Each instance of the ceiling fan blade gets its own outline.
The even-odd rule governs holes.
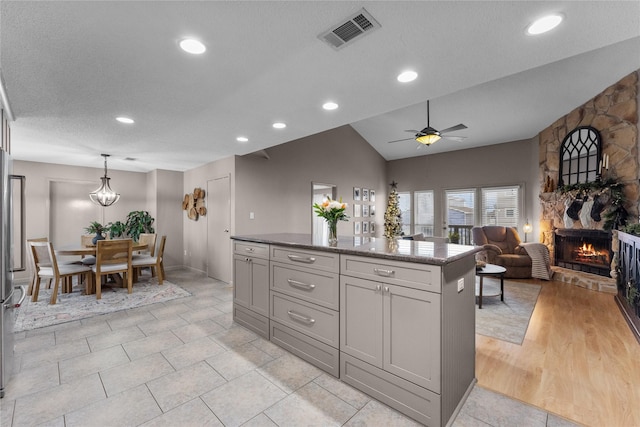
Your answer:
[[[394,143],[404,141],[412,140],[415,138],[411,137],[413,138],[408,138],[400,139],[386,142],[389,143]]]
[[[468,127],[463,124],[458,124],[458,125],[450,127],[446,129],[440,131],[441,135],[442,134],[459,130],[468,129],[466,128]]]
[[[406,132],[417,133],[421,132],[418,130],[403,130]]]
[[[460,142],[467,138],[463,136],[442,136],[443,139],[447,139]]]

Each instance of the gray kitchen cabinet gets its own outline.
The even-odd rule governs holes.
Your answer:
[[[474,359],[473,298],[473,264],[471,260],[462,260],[439,266],[347,255],[342,255],[340,282],[340,376],[341,380],[365,392],[426,425],[437,426],[446,424],[473,380]]]
[[[256,243],[251,244],[235,242],[234,249],[233,263],[234,297],[234,320],[264,337],[269,339],[269,246]]]
[[[382,282],[377,282],[346,276],[341,276],[341,350],[357,358],[435,392],[440,392],[440,294],[407,288]]]
[[[339,377],[339,316],[338,307],[339,285],[339,255],[318,251],[294,249],[285,247],[272,246],[270,258],[271,284],[271,305],[270,310],[271,340],[275,343],[331,374]]]

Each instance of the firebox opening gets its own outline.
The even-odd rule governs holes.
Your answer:
[[[555,235],[554,261],[556,266],[598,275],[610,277],[610,266],[613,254],[611,248],[611,233],[603,230],[565,229],[557,229]]]

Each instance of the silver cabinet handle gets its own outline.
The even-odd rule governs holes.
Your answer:
[[[292,286],[303,289],[308,290],[313,290],[316,286],[313,284],[309,284],[301,282],[291,279],[287,279],[287,282]]]
[[[301,322],[307,324],[313,324],[315,323],[315,319],[311,318],[295,312],[289,309],[288,314],[292,319],[293,319]]]
[[[376,285],[376,291],[380,291],[381,289],[381,285]]]
[[[254,252],[254,248],[250,248],[249,247],[245,248],[246,253],[247,252],[251,252],[252,253]]]
[[[305,257],[294,255],[287,255],[290,260],[292,261],[306,263],[310,264],[314,263],[316,259],[313,257]]]
[[[389,291],[389,287],[385,286],[384,289],[384,291],[388,293]]]
[[[245,262],[251,262],[251,258],[245,258]]]
[[[385,277],[390,277],[394,275],[395,273],[395,271],[394,270],[390,270],[374,268],[374,271],[377,275]]]

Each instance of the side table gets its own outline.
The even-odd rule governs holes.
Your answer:
[[[486,264],[482,269],[476,269],[476,274],[479,278],[479,286],[478,299],[479,309],[483,308],[482,307],[483,289],[483,278],[486,276],[496,276],[500,278],[500,290],[499,294],[484,295],[487,296],[500,296],[501,301],[504,301],[504,273],[506,272],[506,268],[497,265],[491,264]]]

